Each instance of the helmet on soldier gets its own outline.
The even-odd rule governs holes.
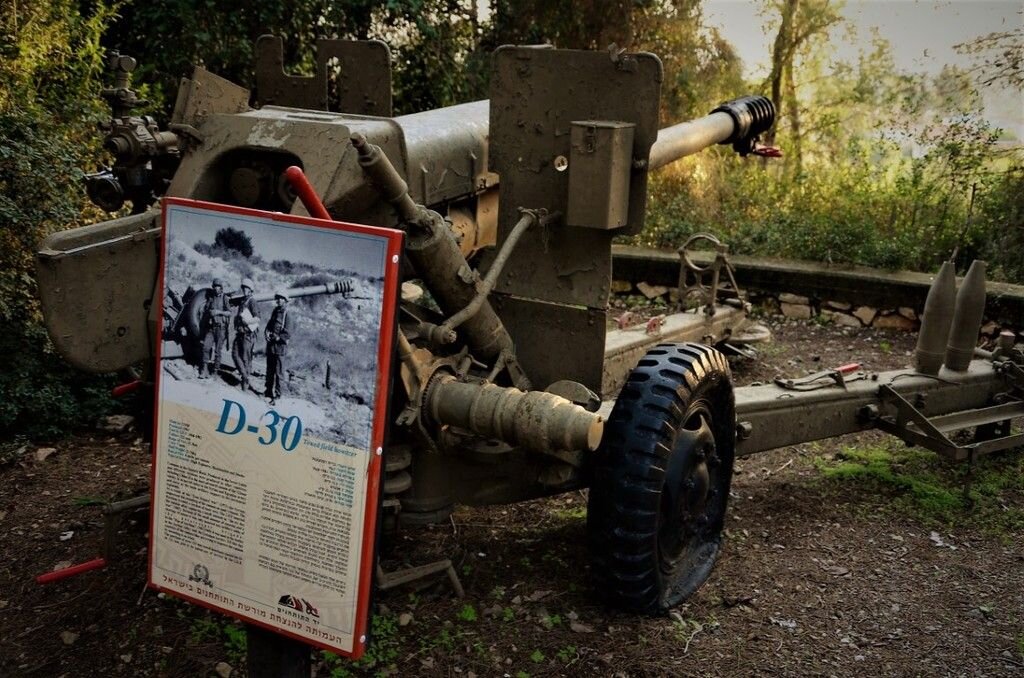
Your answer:
[[[279,291],[275,292],[275,299],[279,299],[277,298],[283,299],[287,301],[289,300],[289,296],[283,291]]]
[[[223,287],[222,281],[218,278],[214,278],[212,282],[212,287]]]
[[[252,279],[246,278],[241,281],[241,286],[243,289],[247,288],[251,291],[254,291],[254,285]]]

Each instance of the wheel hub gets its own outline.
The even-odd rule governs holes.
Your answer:
[[[715,439],[709,424],[709,413],[701,406],[693,410],[674,440],[662,493],[661,523],[659,530],[659,554],[663,569],[672,568],[679,559],[685,557],[688,551],[699,545],[702,532],[709,521],[705,511],[713,494],[712,468],[716,457]]]

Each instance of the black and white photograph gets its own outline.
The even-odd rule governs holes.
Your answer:
[[[254,409],[270,407],[300,418],[307,434],[362,449],[370,445],[386,252],[383,240],[359,234],[227,212],[201,212],[182,204],[168,209],[166,231],[161,368],[166,398],[219,413],[225,398]]]

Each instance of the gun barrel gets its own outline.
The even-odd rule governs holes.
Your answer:
[[[283,290],[291,300],[300,297],[328,294],[346,294],[351,292],[353,288],[352,283],[347,280],[340,280],[321,284]],[[272,301],[275,297],[277,290],[254,294],[253,299],[257,302]],[[232,300],[242,298],[238,295],[233,295]]]
[[[753,138],[770,128],[775,119],[775,110],[772,101],[762,96],[746,96],[725,103],[718,107],[707,116],[675,125],[661,130],[650,150],[648,162],[649,170],[657,169],[716,144],[732,143],[744,155],[748,150]]]
[[[725,142],[733,135],[735,124],[732,118],[723,111],[696,120],[684,122],[660,130],[655,142],[651,147],[648,164],[650,170],[658,169],[679,159],[696,153],[710,146]]]

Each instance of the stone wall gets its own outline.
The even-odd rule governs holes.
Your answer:
[[[908,332],[915,332],[919,329],[921,309],[905,306],[894,308],[883,308],[838,301],[817,299],[790,293],[752,293],[748,295],[751,303],[765,312],[795,320],[810,320],[816,318],[844,327],[860,328],[868,327]],[[639,297],[653,303],[663,303],[673,306],[678,297],[676,288],[642,282],[636,284],[623,280],[614,280],[612,284],[613,293],[621,297],[626,295]],[[993,321],[986,319],[981,328],[981,334],[995,338],[1004,327]]]

